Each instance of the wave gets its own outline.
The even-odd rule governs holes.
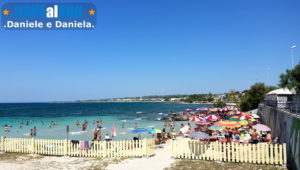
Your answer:
[[[24,133],[23,135],[27,136],[31,135],[29,133]]]
[[[136,120],[142,120],[142,118],[135,118],[137,119],[133,119]]]
[[[83,133],[87,133],[87,131],[76,131],[74,132],[70,132],[71,135],[78,135]]]
[[[126,135],[124,134],[128,134],[125,132],[121,132],[121,134]]]
[[[125,122],[128,120],[125,119],[120,121]]]

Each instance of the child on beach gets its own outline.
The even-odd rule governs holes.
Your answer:
[[[36,126],[34,126],[33,132],[33,136],[36,136]]]

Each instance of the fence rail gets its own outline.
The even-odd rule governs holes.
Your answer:
[[[171,156],[175,158],[188,159],[193,159],[210,160],[232,162],[257,163],[258,164],[269,164],[286,165],[287,161],[286,148],[286,144],[270,144],[270,145],[266,143],[250,144],[225,143],[217,142],[210,143],[191,140],[180,140],[178,141],[171,141]]]
[[[155,144],[153,139],[134,140],[128,141],[108,141],[110,142],[103,141],[99,142],[83,141],[57,140],[46,139],[26,138],[7,138],[1,137],[1,150],[6,152],[27,153],[35,153],[43,155],[47,155],[64,156],[64,155],[80,157],[141,157],[145,156],[149,157],[155,154],[154,147]]]

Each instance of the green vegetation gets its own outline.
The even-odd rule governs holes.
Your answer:
[[[286,70],[286,74],[281,74],[280,77],[280,81],[279,86],[282,87],[286,87],[291,90],[293,88],[295,88],[297,94],[300,94],[300,62],[294,69],[290,70],[288,69]]]
[[[241,97],[239,105],[242,112],[243,111],[247,111],[255,109],[258,107],[259,102],[265,98],[266,93],[268,93],[268,92],[276,89],[276,87],[272,86],[265,86],[264,83],[255,83],[255,84],[251,86],[251,88],[247,91],[246,91],[245,95]]]
[[[213,101],[213,98],[211,92],[210,95],[202,94],[194,94],[187,97],[186,99],[182,100],[183,101],[188,103],[201,102]]]
[[[213,107],[217,107],[221,108],[226,106],[226,103],[224,102],[220,99],[218,99],[218,101],[213,104],[215,106]]]

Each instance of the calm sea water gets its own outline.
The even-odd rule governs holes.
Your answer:
[[[184,109],[189,108],[195,109],[201,107],[207,107],[211,105],[193,105],[185,104],[163,103],[134,102],[130,103],[124,103],[27,103],[5,104],[0,104],[0,123],[1,127],[0,132],[0,136],[13,137],[29,137],[30,130],[35,126],[37,127],[37,138],[56,139],[63,139],[67,138],[66,127],[68,124],[70,127],[69,139],[86,140],[91,140],[93,136],[93,131],[97,125],[93,125],[93,120],[99,119],[101,118],[103,122],[102,135],[102,140],[107,132],[110,136],[113,123],[115,124],[117,136],[115,139],[118,140],[128,139],[138,135],[135,135],[130,133],[136,122],[139,128],[145,128],[149,129],[154,128],[163,129],[163,121],[159,121],[159,119],[167,115],[171,110],[174,112],[182,112]],[[88,122],[88,126],[85,132],[81,131],[81,126],[77,127],[75,123],[78,119],[82,124],[86,119]],[[5,132],[3,127],[5,124],[9,124],[9,132]],[[56,126],[49,128],[51,121],[57,122]],[[142,137],[151,137],[151,134],[141,134]],[[20,130],[19,123],[23,121],[24,124]],[[176,122],[176,128],[178,131],[180,122]],[[28,126],[25,125],[26,121],[30,122]],[[143,112],[138,116],[136,112]],[[126,125],[122,128],[123,121]]]

